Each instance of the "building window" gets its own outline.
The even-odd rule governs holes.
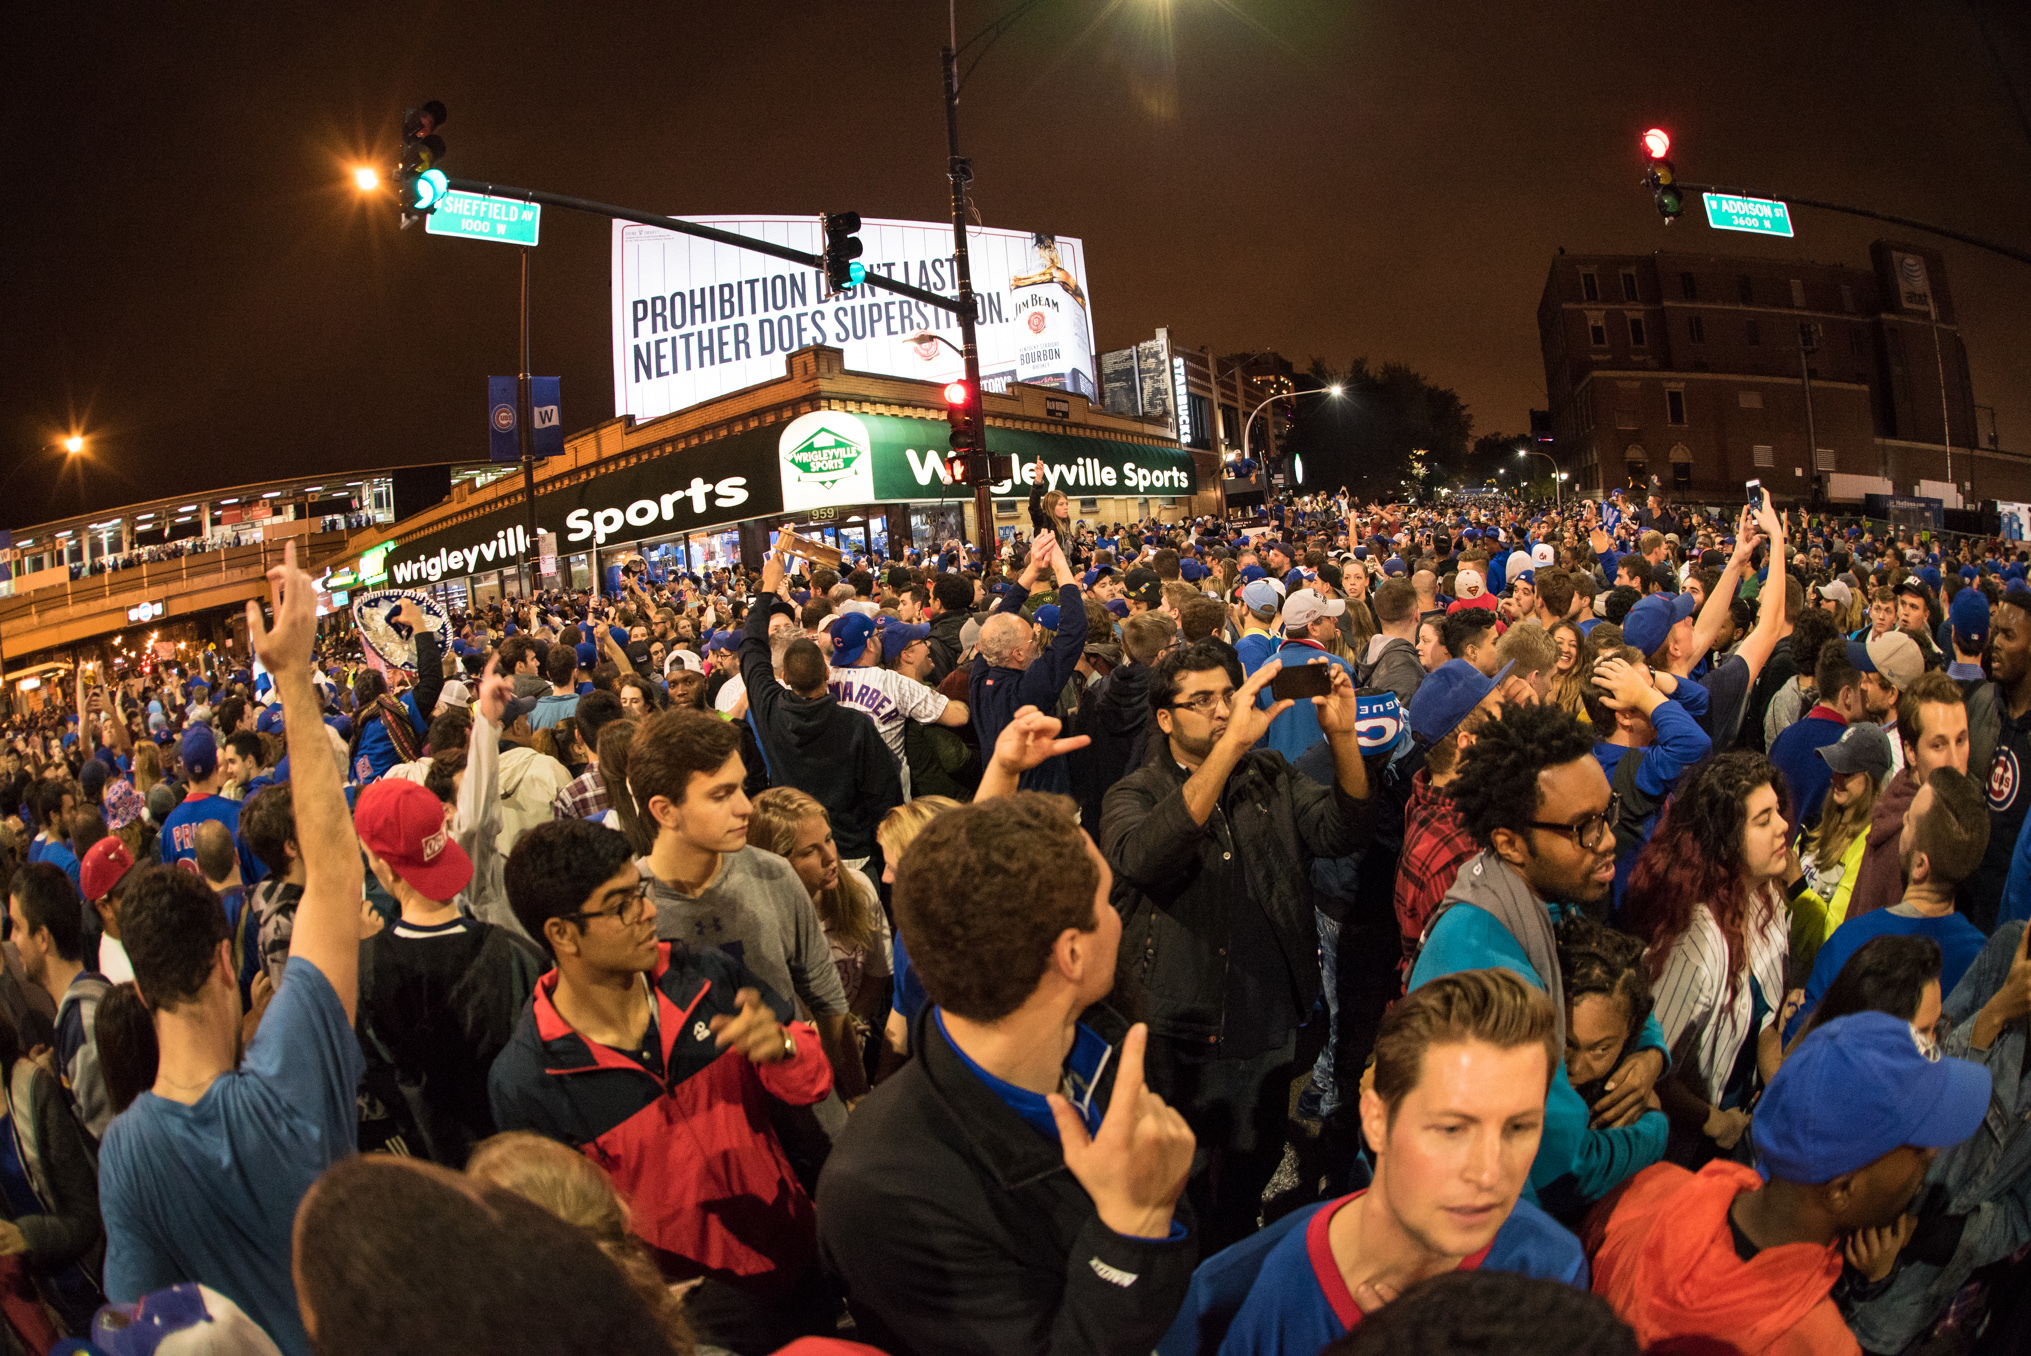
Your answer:
[[[1622,409],[1617,411],[1616,420],[1616,429],[1623,431],[1635,430],[1640,428],[1640,421],[1638,413],[1633,410]]]
[[[1693,315],[1688,318],[1688,331],[1691,342],[1698,344],[1704,344],[1705,336],[1703,318],[1698,315]]]
[[[1738,394],[1738,407],[1744,409],[1759,409],[1763,408],[1762,392],[1755,390],[1740,390]]]
[[[1836,471],[1836,454],[1833,449],[1817,448],[1815,452],[1815,470],[1824,473],[1830,473]]]
[[[1865,345],[1862,331],[1858,328],[1854,328],[1849,331],[1851,354],[1858,358],[1865,356]]]
[[[1674,461],[1672,465],[1673,473],[1673,486],[1675,490],[1683,491],[1691,489],[1691,463],[1686,461]]]
[[[1840,288],[1841,303],[1843,312],[1853,313],[1856,309],[1856,305],[1853,287],[1848,284],[1842,284]]]
[[[1794,278],[1789,280],[1793,307],[1804,309],[1807,305],[1806,291],[1803,280]]]
[[[1627,318],[1631,347],[1646,347],[1647,343],[1644,321],[1641,317],[1632,315]]]
[[[1098,509],[1098,498],[1081,498],[1079,502],[1079,511],[1083,513],[1096,513]]]
[[[1233,407],[1222,404],[1220,408],[1221,427],[1224,441],[1228,446],[1237,447],[1241,446],[1241,435],[1238,411]]]
[[[1600,295],[1597,275],[1591,270],[1582,270],[1580,276],[1583,299],[1587,301],[1600,301]]]
[[[1774,467],[1774,448],[1770,445],[1754,445],[1752,449],[1752,457],[1754,466],[1761,468],[1769,468]]]
[[[1671,388],[1666,390],[1667,408],[1667,423],[1674,425],[1686,425],[1684,394],[1683,389]]]
[[[1683,271],[1680,275],[1680,280],[1683,300],[1695,302],[1698,298],[1696,275],[1690,271]]]
[[[1637,273],[1633,270],[1626,269],[1621,271],[1620,277],[1622,290],[1622,299],[1626,302],[1634,302],[1638,300],[1638,284]]]
[[[1745,323],[1745,333],[1747,346],[1760,346],[1760,329],[1759,322],[1753,318],[1749,318]]]
[[[1749,275],[1738,275],[1738,298],[1741,305],[1754,305],[1754,293],[1752,280]]]
[[[1599,315],[1590,315],[1588,319],[1590,344],[1593,348],[1603,349],[1608,346],[1607,333],[1604,317]]]
[[[1188,396],[1190,435],[1187,440],[1190,446],[1206,449],[1212,448],[1210,403],[1205,396],[1194,393]]]

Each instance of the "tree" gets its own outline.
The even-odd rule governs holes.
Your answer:
[[[1307,397],[1298,402],[1282,451],[1304,459],[1304,489],[1347,487],[1359,499],[1394,499],[1409,493],[1426,494],[1460,469],[1468,458],[1472,419],[1455,391],[1435,385],[1405,364],[1391,362],[1371,370],[1367,358],[1357,358],[1345,371],[1335,371],[1316,357],[1301,385],[1314,390],[1339,383],[1343,395]]]

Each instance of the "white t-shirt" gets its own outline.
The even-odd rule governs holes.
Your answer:
[[[893,670],[876,667],[834,668],[827,689],[840,703],[865,712],[872,719],[898,763],[905,797],[910,795],[909,771],[904,745],[904,726],[906,719],[933,724],[943,716],[951,700],[937,690]]]
[[[99,946],[99,972],[115,985],[133,981],[134,973],[121,940],[102,935]]]

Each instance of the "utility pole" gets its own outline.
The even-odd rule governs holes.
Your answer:
[[[957,125],[958,81],[956,43],[942,49],[942,66],[949,155],[948,170],[954,238],[954,258],[958,284],[958,313],[965,378],[971,407],[969,422],[980,438],[978,450],[970,459],[983,575],[996,552],[997,541],[989,489],[984,406],[976,328],[976,302],[971,282],[967,227],[967,184],[972,176],[971,164],[960,153]]]
[[[1819,328],[1816,322],[1800,320],[1798,329],[1801,366],[1801,377],[1808,427],[1808,455],[1814,487],[1822,487],[1821,474],[1818,464],[1815,421],[1808,358],[1819,346]]]
[[[540,588],[540,539],[536,510],[532,419],[533,415],[530,326],[530,247],[520,246],[520,367],[517,386],[517,421],[519,450],[523,470],[529,577],[527,596],[532,599]]]

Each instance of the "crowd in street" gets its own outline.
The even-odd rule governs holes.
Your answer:
[[[11,1351],[307,1353],[1223,1353],[1990,1353],[2031,1349],[2031,586],[2024,544],[1845,524],[1760,500],[1723,513],[1623,491],[1555,507],[1499,497],[1416,506],[1288,495],[1252,517],[1110,524],[1075,520],[1062,493],[1032,494],[1030,527],[989,558],[960,542],[834,565],[773,551],[746,567],[473,606],[408,594],[388,615],[399,654],[326,617],[292,550],[247,618],[250,646],[67,691],[8,727],[0,767],[0,868],[8,877],[0,1003],[0,1332]]]

